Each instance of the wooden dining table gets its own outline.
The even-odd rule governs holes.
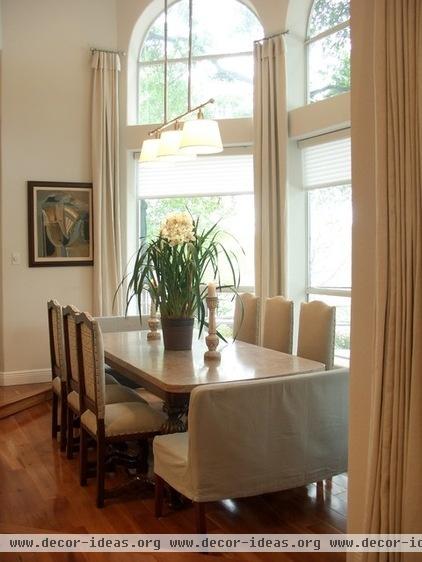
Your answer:
[[[192,351],[166,351],[161,340],[147,340],[147,331],[107,333],[103,335],[105,358],[107,364],[128,378],[163,399],[163,409],[169,418],[161,430],[167,434],[186,430],[186,416],[188,409],[190,393],[195,387],[212,383],[234,382],[307,373],[324,370],[325,366],[318,362],[239,341],[224,343],[218,348],[221,353],[221,360],[204,359],[204,353],[207,349],[203,336],[198,339],[198,333],[194,333]]]

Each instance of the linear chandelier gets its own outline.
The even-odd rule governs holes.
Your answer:
[[[139,159],[143,163],[159,160],[183,160],[194,157],[199,154],[209,154],[221,152],[223,148],[219,128],[217,121],[204,118],[203,109],[207,105],[216,102],[213,98],[191,109],[192,50],[192,0],[189,0],[189,42],[188,65],[188,107],[187,111],[170,120],[167,120],[168,62],[167,42],[168,36],[168,0],[164,0],[164,13],[165,17],[164,26],[164,123],[148,133],[148,138],[143,143]],[[181,119],[197,111],[196,119],[181,122]],[[171,125],[175,125],[172,130],[167,130]]]

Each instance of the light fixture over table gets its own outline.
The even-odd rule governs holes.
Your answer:
[[[167,69],[168,65],[167,46],[167,34],[168,0],[165,0],[164,7],[165,20],[164,27],[164,123],[148,133],[149,138],[143,142],[139,161],[143,163],[159,160],[183,160],[194,157],[198,154],[211,154],[221,152],[223,148],[219,128],[217,121],[204,118],[203,107],[215,102],[213,98],[191,109],[192,43],[192,0],[189,0],[189,47],[188,70],[188,110],[167,122]],[[196,119],[181,122],[180,120],[197,111]],[[173,125],[174,130],[164,130]]]

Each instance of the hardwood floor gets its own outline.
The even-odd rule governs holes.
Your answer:
[[[165,511],[165,516],[159,520],[155,519],[152,493],[131,499],[121,498],[107,503],[102,511],[95,507],[95,482],[91,478],[87,487],[80,487],[78,481],[78,458],[68,461],[50,437],[50,403],[43,403],[0,421],[0,532],[41,532],[50,531],[82,533],[194,533],[194,511],[190,506],[175,512]],[[207,517],[209,533],[333,533],[346,531],[346,499],[347,477],[342,475],[333,479],[332,489],[325,488],[322,495],[318,493],[315,485],[253,498],[214,503],[209,506]],[[346,556],[340,553],[235,553],[202,555],[158,553],[139,554],[96,554],[86,553],[12,554],[0,553],[0,562],[129,562],[133,561],[152,562],[166,561],[170,562],[220,560],[224,559],[252,562],[270,561],[291,562],[345,562]]]
[[[51,397],[51,382],[47,383],[27,384],[21,385],[0,387],[0,419],[4,418],[31,407],[42,402],[48,401]]]

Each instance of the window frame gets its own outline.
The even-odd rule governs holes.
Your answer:
[[[165,59],[161,58],[153,61],[141,61],[141,52],[145,41],[151,28],[157,20],[165,11],[161,10],[145,31],[139,44],[136,62],[136,121],[137,125],[151,125],[155,123],[147,123],[143,122],[140,113],[140,86],[139,88],[141,68],[146,67],[164,65]],[[192,64],[199,61],[209,60],[224,59],[239,57],[253,57],[253,47],[252,50],[226,53],[203,55],[192,55],[191,60]],[[189,63],[189,56],[173,58],[169,57],[167,59],[168,64],[175,63]],[[248,4],[241,0],[234,0],[241,4],[253,14],[259,24],[263,27],[261,22],[257,14]],[[226,116],[221,119],[237,119],[252,118],[253,114],[253,103],[251,109],[251,114],[240,117]],[[188,84],[185,86],[188,88]]]
[[[133,156],[135,164],[134,168],[134,180],[136,188],[136,251],[139,249],[141,236],[140,225],[141,225],[142,201],[150,199],[162,199],[179,198],[183,196],[177,194],[162,196],[146,196],[142,197],[138,192],[138,180],[139,166],[138,161],[140,152],[133,152]],[[233,196],[254,195],[254,191],[245,190],[245,191],[222,192],[210,192],[195,194],[191,194],[184,197],[198,197]],[[223,152],[217,157],[222,158],[229,155],[226,151],[232,149],[236,151],[240,149],[240,154],[247,154],[253,157],[252,145],[243,145],[236,146],[225,146]],[[246,285],[240,285],[237,290],[242,293],[247,292],[254,293],[256,286]],[[142,314],[149,314],[149,303],[147,297],[142,304]],[[232,325],[233,319],[218,317],[218,321],[224,320],[227,325]],[[227,294],[233,293],[228,289],[223,289],[220,293]]]
[[[312,36],[309,35],[310,23],[314,5],[317,0],[312,0],[307,20],[306,33],[306,39],[304,43],[306,51],[305,77],[306,79],[306,103],[309,104],[317,103],[317,101],[324,101],[325,99],[329,99],[334,96],[329,96],[322,100],[312,101],[310,98],[310,85],[309,81],[310,75],[309,61],[310,57],[310,45],[319,41],[344,29],[351,27],[351,16],[349,19],[323,31],[316,35]]]
[[[337,297],[348,298],[351,306],[352,288],[344,288],[317,286],[311,285],[311,269],[310,258],[311,236],[311,223],[310,200],[311,193],[316,190],[334,188],[340,184],[334,185],[328,182],[326,184],[322,184],[317,187],[309,189],[302,188],[306,191],[305,207],[306,205],[305,218],[306,240],[305,256],[306,264],[305,274],[306,276],[306,285],[305,289],[306,301],[310,302],[311,296],[332,297]],[[337,364],[348,366],[351,359],[343,355],[335,354]],[[316,141],[319,136],[323,138],[332,134],[344,135],[345,129],[341,128],[335,131],[314,137]],[[352,181],[351,178],[349,182],[340,185],[352,187]],[[300,147],[301,153],[304,147]],[[350,136],[350,128],[348,128],[349,134]]]

